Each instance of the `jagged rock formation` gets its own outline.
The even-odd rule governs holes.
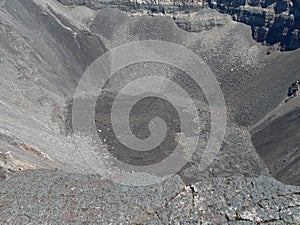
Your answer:
[[[298,48],[300,45],[300,37],[299,33],[300,23],[300,2],[295,0],[263,1],[226,1],[210,1],[210,6],[217,9],[221,12],[231,14],[236,21],[246,23],[252,27],[253,35],[254,39],[260,42],[264,41],[269,44],[280,43],[283,50],[290,50]]]
[[[129,12],[135,11],[140,12],[144,10],[151,14],[155,13],[170,14],[175,14],[174,19],[180,27],[189,31],[198,32],[202,30],[204,25],[207,29],[207,25],[197,19],[197,15],[193,14],[181,17],[181,12],[189,13],[194,12],[204,7],[208,6],[221,12],[231,15],[234,20],[251,26],[253,38],[257,41],[266,43],[272,45],[279,42],[281,46],[281,50],[292,50],[300,47],[300,2],[296,0],[229,0],[209,0],[187,1],[178,0],[148,1],[137,1],[133,0],[127,1],[114,1],[78,0],[58,0],[62,3],[68,5],[83,5],[95,9],[100,9],[108,6],[120,9]],[[215,25],[222,24],[223,19],[218,19],[215,17],[210,25]],[[210,20],[208,17],[206,20]]]
[[[201,12],[184,13],[180,12],[173,14],[173,18],[177,25],[181,28],[187,31],[192,32],[200,32],[204,30],[208,30],[213,28],[216,27],[221,27],[227,24],[228,23],[232,20],[230,16],[228,15],[221,14],[214,10],[206,9],[201,9]]]

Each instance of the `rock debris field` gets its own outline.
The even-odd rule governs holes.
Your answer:
[[[295,100],[284,104],[289,85],[300,78],[300,55],[298,33],[299,16],[298,1],[248,1],[242,2],[232,1],[222,5],[222,1],[189,1],[182,6],[176,1],[162,1],[162,6],[150,1],[142,1],[136,5],[133,1],[55,0],[0,0],[0,224],[235,224],[300,224],[299,141],[299,106]],[[203,172],[199,167],[204,150],[209,138],[211,114],[207,98],[193,79],[189,78],[185,72],[173,66],[153,62],[137,63],[116,72],[106,83],[98,98],[94,121],[101,141],[108,146],[108,152],[121,160],[137,165],[156,162],[168,157],[180,134],[180,124],[173,120],[178,115],[164,102],[153,103],[154,97],[133,109],[132,132],[145,139],[149,131],[148,123],[157,112],[170,123],[167,140],[159,151],[147,152],[139,155],[129,154],[122,144],[117,142],[110,123],[112,102],[122,87],[136,79],[155,74],[161,78],[167,78],[182,87],[194,102],[201,124],[193,130],[200,130],[199,143],[184,167],[164,180],[147,186],[126,186],[101,175],[117,172],[108,163],[106,154],[96,158],[88,156],[96,146],[88,135],[75,133],[72,121],[75,91],[88,67],[99,57],[122,45],[144,40],[157,40],[180,45],[189,50],[202,59],[214,75],[223,93],[227,110],[227,124],[224,140],[212,163]],[[159,88],[172,93],[173,88],[168,84]],[[88,109],[92,105],[85,98],[83,102]],[[125,171],[130,178],[137,171]],[[190,111],[184,108],[186,117],[190,117]],[[256,27],[248,23],[261,21]],[[120,180],[131,181],[124,175]],[[170,119],[167,115],[176,115]],[[92,89],[92,82],[87,89]],[[143,176],[145,182],[149,177]]]

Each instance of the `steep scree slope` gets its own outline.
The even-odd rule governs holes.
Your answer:
[[[280,223],[299,224],[299,188],[282,184],[269,177],[264,165],[257,155],[250,139],[249,129],[240,126],[257,122],[285,96],[280,94],[266,99],[263,94],[268,93],[263,82],[265,78],[259,74],[265,71],[267,75],[275,72],[278,77],[270,86],[278,87],[278,93],[284,93],[286,88],[277,85],[294,79],[295,74],[291,72],[283,76],[279,71],[274,71],[267,60],[266,49],[252,40],[250,27],[229,20],[221,25],[198,33],[189,33],[179,29],[171,18],[163,17],[131,17],[117,10],[108,10],[94,11],[85,7],[65,7],[55,0],[29,0],[25,1],[11,0],[0,5],[0,64],[1,68],[0,85],[0,144],[1,152],[11,151],[11,154],[1,154],[1,181],[0,196],[1,220],[7,224],[48,222],[53,223],[62,222],[68,223],[83,222],[110,223],[131,222],[150,224],[186,222],[190,224],[209,223]],[[132,41],[154,39],[169,41],[186,46],[204,59],[214,72],[221,85],[229,111],[228,128],[223,147],[213,164],[201,174],[197,169],[203,146],[199,146],[190,163],[175,176],[159,184],[144,188],[130,187],[112,183],[96,175],[87,175],[95,172],[82,157],[82,153],[93,148],[87,137],[70,137],[68,124],[70,103],[79,80],[87,66],[99,56],[110,49]],[[65,171],[37,170],[8,174],[2,169],[10,163],[6,157],[11,155],[24,165],[33,165],[37,168],[59,168]],[[108,97],[114,95],[120,84],[138,75],[130,72],[140,70],[146,65],[136,65],[118,73],[124,80],[112,79],[107,83]],[[184,86],[188,81],[180,71],[156,65],[163,76],[168,75]],[[207,115],[207,104],[202,94],[193,98],[200,108],[203,118]],[[101,159],[99,173],[106,173],[105,157]],[[253,113],[240,112],[244,106],[257,108]],[[273,59],[280,59],[281,55],[277,53],[272,55]],[[201,143],[205,145],[205,134]]]

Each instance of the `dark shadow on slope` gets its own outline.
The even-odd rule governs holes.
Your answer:
[[[258,129],[253,135],[252,140],[255,147],[258,153],[269,167],[272,174],[275,178],[287,184],[300,185],[300,125],[300,108],[299,108],[281,117],[276,119],[264,127]]]

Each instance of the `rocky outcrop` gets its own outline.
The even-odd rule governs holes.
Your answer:
[[[5,224],[275,224],[300,224],[300,192],[299,187],[285,186],[271,178],[266,177],[252,178],[235,177],[225,178],[206,179],[187,187],[177,175],[161,183],[145,187],[133,187],[120,185],[103,179],[99,176],[89,176],[77,174],[69,174],[59,171],[41,171],[37,170],[23,172],[14,174],[10,179],[0,181],[0,207],[1,211],[0,220]]]
[[[147,0],[139,0],[117,1],[113,0],[107,1],[85,0],[57,0],[66,5],[84,5],[93,9],[100,9],[108,6],[130,12],[146,12],[149,14],[160,14],[171,15],[179,26],[187,31],[198,32],[214,26],[220,26],[224,20],[212,13],[215,19],[208,19],[203,25],[203,21],[197,19],[197,14],[190,14],[207,6],[220,12],[231,15],[234,20],[251,26],[253,38],[257,41],[272,45],[279,42],[282,50],[292,50],[300,47],[300,1],[296,0],[229,0],[206,0],[190,1],[168,0],[157,1]],[[181,12],[188,15],[182,16]]]
[[[300,2],[295,0],[281,0],[277,1],[273,0],[267,1],[263,0],[257,1],[252,0],[244,1],[237,0],[231,1],[216,0],[209,3],[210,7],[217,9],[218,11],[232,15],[234,20],[248,24],[252,27],[253,35],[254,39],[260,42],[265,42],[269,44],[281,43],[282,50],[290,50],[298,48],[300,44],[299,27],[300,29]]]
[[[215,10],[208,9],[204,9],[200,11],[202,12],[194,12],[186,14],[187,13],[176,13],[172,16],[174,20],[178,26],[179,27],[187,31],[192,32],[200,32],[204,30],[208,30],[214,27],[219,27],[223,26],[228,23],[232,20],[230,16],[225,14],[221,14],[215,11]]]
[[[25,170],[29,170],[36,169],[40,168],[36,165],[32,165],[28,163],[20,161],[12,156],[11,152],[8,152],[4,153],[0,152],[0,179],[3,178],[5,178],[7,175],[8,174],[14,171]]]

